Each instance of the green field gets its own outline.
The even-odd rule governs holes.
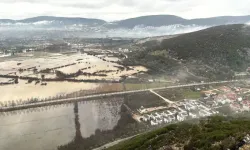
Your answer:
[[[201,97],[201,93],[198,91],[184,90],[183,93],[185,99],[197,99]]]
[[[135,110],[139,109],[142,106],[146,108],[153,107],[163,106],[167,106],[166,102],[159,97],[149,92],[142,92],[144,93],[139,93],[129,94],[125,96],[125,103],[130,109]]]
[[[194,91],[188,88],[180,88],[176,89],[168,89],[157,91],[156,92],[162,96],[172,101],[177,101],[185,99],[197,99],[201,97],[201,92],[199,91]]]

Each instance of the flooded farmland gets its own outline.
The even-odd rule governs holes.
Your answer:
[[[124,66],[118,63],[121,58],[114,57],[115,53],[111,53],[107,54],[101,50],[96,50],[99,55],[95,54],[79,53],[65,54],[43,53],[47,56],[41,56],[36,53],[32,53],[36,56],[25,58],[27,57],[18,57],[10,58],[5,61],[0,61],[0,85],[2,93],[0,103],[6,103],[14,101],[24,102],[34,98],[41,100],[46,99],[50,99],[51,97],[62,96],[83,90],[88,91],[97,89],[101,83],[110,82],[118,82],[125,77],[135,77],[139,74],[144,73],[148,70],[141,66]]]
[[[97,141],[93,141],[96,134],[100,135],[99,139],[104,138],[101,133],[107,131],[112,131],[121,119],[121,107],[124,101],[123,98],[110,98],[98,100],[78,102],[62,105],[52,106],[16,111],[0,114],[0,150],[12,150],[16,149],[23,150],[31,149],[38,150],[48,150],[67,149],[67,145],[73,145],[72,143],[79,141],[83,142],[83,146],[87,149],[90,149],[92,143],[98,144]],[[87,143],[89,145],[84,145],[84,140],[93,140]]]

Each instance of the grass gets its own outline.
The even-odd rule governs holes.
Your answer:
[[[184,92],[183,90],[183,94],[186,99],[197,99],[201,97],[201,93],[198,91],[185,90]]]
[[[165,50],[161,51],[162,50],[157,50],[150,53],[150,54],[154,56],[162,56],[166,57],[168,54],[169,53]]]
[[[146,108],[152,107],[156,107],[166,105],[166,102],[157,96],[149,92],[145,92],[143,93],[139,93],[129,94],[125,96],[125,104],[127,104],[129,108],[133,109],[131,110],[136,110],[140,108],[142,106]]]
[[[172,101],[179,101],[185,99],[197,99],[201,97],[201,92],[197,91],[192,91],[191,89],[187,88],[179,88],[177,89],[168,89],[156,91],[157,93],[166,98]]]

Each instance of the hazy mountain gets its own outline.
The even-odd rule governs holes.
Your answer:
[[[32,23],[42,21],[57,21],[61,22],[65,24],[97,24],[101,25],[105,23],[107,23],[103,20],[98,19],[82,18],[77,18],[61,17],[45,16],[41,16],[37,17],[29,18],[21,20],[17,20],[16,22],[28,23]]]
[[[235,25],[226,25],[218,26],[199,31],[191,33],[181,35],[177,37],[168,39],[162,41],[161,45],[161,49],[168,49],[170,53],[171,53],[177,58],[183,60],[190,61],[197,60],[204,62],[204,63],[215,67],[221,65],[229,67],[230,69],[239,71],[248,67],[249,58],[250,38],[250,26],[246,26],[241,24]]]
[[[114,24],[118,26],[118,27],[133,28],[140,25],[156,27],[163,26],[178,24],[183,25],[193,25],[212,26],[218,25],[233,24],[242,24],[250,21],[250,16],[227,16],[217,17],[207,18],[193,19],[187,20],[189,19],[184,19],[180,17],[171,15],[153,15],[151,16],[145,16],[134,18],[114,22]]]
[[[0,19],[0,23],[11,23],[9,24],[18,23],[28,23],[32,24],[39,22],[58,22],[65,25],[86,24],[93,24],[102,26],[103,25],[112,27],[125,28],[133,28],[140,25],[147,26],[158,27],[162,26],[175,25],[177,24],[182,25],[199,25],[208,26],[217,25],[232,24],[236,24],[245,23],[250,21],[250,16],[226,16],[209,18],[191,19],[190,20],[182,18],[177,16],[171,15],[153,15],[149,16],[144,16],[133,18],[118,21],[112,22],[109,23],[103,20],[98,19],[82,18],[57,17],[49,16],[42,16],[24,19],[20,20]]]
[[[0,23],[14,23],[16,21],[9,19],[0,19]]]
[[[183,24],[188,24],[205,25],[213,26],[217,25],[234,24],[242,24],[246,23],[250,21],[250,16],[224,16],[220,17],[204,18],[197,19],[193,19],[189,20]]]
[[[180,35],[176,37],[169,38],[161,41],[157,40],[149,41],[139,46],[139,47],[143,46],[145,50],[137,51],[132,54],[129,59],[125,60],[125,64],[128,65],[135,64],[147,66],[151,71],[152,74],[156,73],[163,74],[161,73],[171,74],[177,76],[180,70],[192,76],[197,78],[198,76],[203,78],[215,80],[218,79],[225,79],[232,78],[234,74],[234,71],[238,72],[245,71],[250,64],[250,26],[241,24],[232,25],[225,25],[213,27],[206,29],[190,33]]]
[[[106,23],[104,20],[97,19],[83,18],[76,18],[62,17],[44,16],[38,16],[40,17],[26,18],[28,19],[19,20],[1,19],[0,20],[0,25],[5,26],[24,26],[35,25],[40,27],[43,26],[48,26],[53,27],[73,25],[91,25],[100,26]]]
[[[187,20],[177,16],[169,15],[154,15],[150,16],[143,16],[135,18],[132,18],[115,22],[113,23],[119,27],[132,28],[139,25],[150,26],[156,27],[161,26],[171,25],[176,24],[181,24]]]
[[[188,20],[177,16],[169,15],[154,15],[150,16],[145,16],[133,18],[112,22],[108,22],[99,19],[81,18],[56,17],[50,16],[42,16],[24,19],[20,20],[0,19],[0,29],[3,37],[21,36],[20,31],[30,32],[39,31],[58,31],[60,35],[64,37],[73,36],[98,37],[104,37],[108,36],[113,37],[137,37],[137,38],[154,36],[169,35],[187,33],[196,31],[204,29],[213,26],[229,24],[242,24],[250,22],[250,16],[229,16],[209,18],[195,19]],[[68,31],[72,32],[76,32],[69,35]],[[11,30],[12,34],[8,34]],[[23,34],[24,36],[28,34]]]

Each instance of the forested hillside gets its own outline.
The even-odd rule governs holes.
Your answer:
[[[137,136],[127,141],[118,144],[112,147],[108,148],[108,150],[144,150],[149,149],[172,150],[178,148],[186,150],[236,150],[245,144],[243,141],[247,134],[250,133],[250,120],[245,118],[236,118],[215,116],[209,118],[198,121],[194,121],[169,125],[163,128],[147,133]]]
[[[125,64],[131,65],[134,63],[144,65],[150,69],[152,74],[163,74],[161,73],[173,74],[181,68],[187,68],[188,71],[198,76],[204,77],[210,79],[226,79],[233,78],[234,72],[236,71],[238,72],[245,71],[249,65],[250,39],[250,27],[246,25],[238,24],[240,25],[229,25],[214,27],[207,29],[191,33],[185,34],[172,38],[161,41],[150,41],[143,44],[144,50],[134,52],[129,59],[125,60]]]

